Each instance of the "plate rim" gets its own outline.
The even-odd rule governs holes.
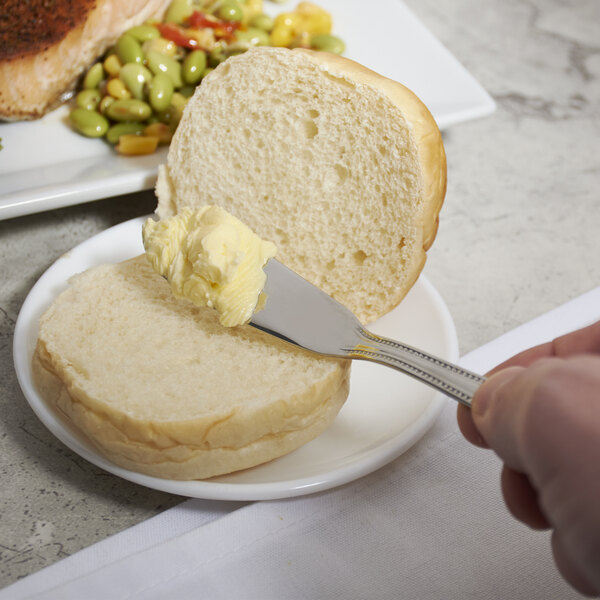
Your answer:
[[[404,429],[369,452],[363,452],[359,460],[353,461],[318,475],[274,482],[221,482],[217,479],[184,481],[164,479],[131,471],[115,465],[92,447],[88,447],[70,430],[63,417],[41,397],[35,388],[31,375],[31,347],[28,341],[33,328],[38,326],[33,323],[31,318],[49,305],[38,297],[40,291],[47,292],[46,285],[47,280],[54,280],[54,273],[73,257],[100,243],[105,236],[119,236],[119,229],[133,228],[147,219],[147,215],[131,219],[101,231],[80,243],[52,263],[37,280],[28,293],[20,309],[15,325],[13,343],[13,362],[19,385],[29,406],[37,417],[53,436],[75,453],[99,468],[123,479],[153,489],[182,496],[211,500],[246,501],[279,499],[311,494],[342,485],[363,477],[386,465],[413,446],[434,424],[448,401],[441,393],[431,390],[432,395],[426,409]],[[447,360],[454,361],[458,360],[458,342],[454,321],[441,295],[429,280],[422,273],[415,285],[421,286],[434,304],[444,329],[442,334],[448,347]],[[66,286],[69,278],[77,272],[72,270],[67,279],[60,278],[60,283]],[[53,300],[61,290],[54,289],[51,295]],[[96,265],[107,261],[95,256]],[[127,256],[121,254],[120,260],[126,260]]]

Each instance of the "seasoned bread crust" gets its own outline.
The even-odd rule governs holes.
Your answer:
[[[169,479],[203,479],[260,464],[289,452],[319,435],[334,419],[348,395],[350,362],[318,357],[248,326],[222,328],[215,312],[172,297],[168,283],[154,272],[144,255],[123,263],[97,267],[75,277],[70,287],[61,294],[41,319],[37,346],[33,360],[34,381],[42,396],[52,404],[111,461],[130,470]]]
[[[96,0],[56,0],[52,2],[45,0],[30,0],[26,3],[21,0],[4,0],[2,12],[0,35],[0,61],[12,60],[46,51],[51,46],[63,40],[69,32],[82,25],[96,6]]]
[[[35,0],[26,3],[18,0],[8,0],[8,6],[3,8],[3,32],[0,41],[0,120],[23,120],[39,118],[60,103],[63,95],[73,89],[86,67],[92,64],[126,30],[151,18],[161,18],[171,0],[84,0],[77,2],[70,0],[58,0],[54,2]]]
[[[438,220],[446,189],[446,160],[440,131],[427,108],[409,89],[348,59],[323,53],[275,48],[255,48],[222,64],[203,82],[189,102],[169,150],[167,164],[160,168],[156,189],[158,198],[157,215],[166,218],[186,206],[218,204],[245,222],[262,237],[276,242],[280,261],[349,307],[363,323],[375,320],[395,307],[404,297],[419,276],[437,232]]]

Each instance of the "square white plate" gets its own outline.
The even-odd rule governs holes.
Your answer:
[[[0,124],[0,136],[4,148],[0,152],[0,220],[108,197],[152,188],[155,182],[157,166],[165,160],[166,148],[154,155],[139,157],[120,157],[110,146],[99,140],[87,139],[73,132],[67,124],[68,108],[63,106],[38,121]],[[378,0],[369,4],[362,0],[315,0],[333,15],[334,32],[345,40],[347,48],[345,55],[386,76],[399,81],[414,91],[430,109],[440,128],[489,114],[495,110],[494,101],[484,89],[424,26],[400,0]],[[296,6],[296,0],[291,0],[283,6],[265,2],[265,9],[275,14]],[[369,19],[374,14],[387,16],[383,18]]]

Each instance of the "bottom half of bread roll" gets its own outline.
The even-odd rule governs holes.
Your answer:
[[[34,381],[41,395],[88,437],[97,449],[115,464],[134,471],[163,478],[184,480],[203,479],[255,466],[288,453],[321,434],[334,419],[348,396],[350,362],[321,357],[294,347],[249,326],[225,328],[220,325],[215,311],[173,298],[168,283],[154,272],[143,255],[122,263],[97,267],[76,276],[42,317],[33,362]]]

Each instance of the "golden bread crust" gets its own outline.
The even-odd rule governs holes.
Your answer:
[[[444,201],[447,184],[447,172],[446,157],[441,133],[432,115],[424,103],[408,88],[398,82],[383,76],[354,61],[333,54],[303,49],[298,49],[293,51],[310,54],[312,60],[340,73],[344,73],[357,81],[379,89],[401,108],[412,128],[422,167],[424,188],[423,237],[423,250],[427,251],[433,244],[438,230],[440,212]]]
[[[154,272],[144,255],[117,265],[104,265],[77,276],[43,316],[31,368],[38,393],[113,463],[138,472],[170,479],[203,479],[264,463],[292,450],[320,434],[334,419],[348,395],[350,362],[317,357],[248,326],[226,329],[219,325],[214,311],[172,297],[166,282]],[[304,369],[310,369],[315,378],[306,377]]]

